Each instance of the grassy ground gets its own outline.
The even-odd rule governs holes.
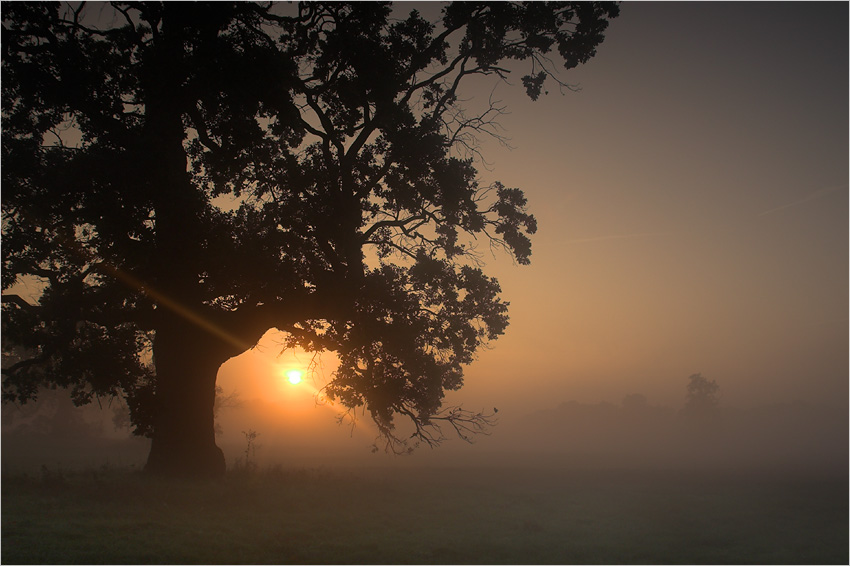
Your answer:
[[[111,470],[70,474],[48,472],[2,478],[2,563],[481,563],[786,563],[811,564],[848,562],[848,487],[846,478],[820,479],[715,476],[668,472],[436,469],[280,470],[250,475],[233,473],[221,482],[197,483],[154,480],[129,471]]]

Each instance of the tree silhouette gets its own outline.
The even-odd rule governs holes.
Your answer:
[[[482,112],[466,112],[458,96],[460,86],[475,74],[507,78],[509,60],[525,61],[530,70],[521,80],[529,97],[536,100],[547,80],[558,82],[551,58],[557,52],[568,69],[591,58],[618,6],[612,3],[457,3],[444,6],[435,26],[414,10],[401,19],[386,3],[302,3],[290,8],[264,3],[114,2],[107,4],[8,3],[3,7],[3,346],[25,348],[34,355],[3,369],[3,399],[31,400],[42,383],[68,387],[79,404],[101,395],[125,395],[137,433],[153,437],[147,470],[183,474],[220,474],[226,465],[214,437],[215,378],[221,363],[253,346],[270,327],[289,332],[293,346],[336,352],[342,363],[325,390],[328,398],[368,410],[391,449],[403,449],[407,439],[396,437],[395,416],[409,417],[419,441],[438,443],[440,421],[460,432],[480,430],[489,416],[441,406],[445,391],[457,389],[478,346],[503,334],[509,318],[496,281],[482,273],[475,241],[507,251],[521,264],[528,264],[536,225],[520,189],[479,185],[475,165],[481,135],[497,135],[494,121],[504,109],[493,101]],[[44,283],[36,303],[8,291],[27,276]]]
[[[698,373],[689,376],[689,381],[687,387],[685,411],[692,414],[709,414],[715,411],[719,405],[719,386],[715,380],[710,380]]]

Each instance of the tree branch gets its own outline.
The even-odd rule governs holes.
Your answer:
[[[20,309],[32,311],[38,309],[39,307],[30,303],[17,294],[2,294],[2,303],[7,303],[17,305]]]
[[[204,146],[211,150],[214,153],[220,153],[222,148],[213,140],[209,136],[208,131],[201,115],[196,106],[192,105],[187,105],[187,112],[195,129],[198,133],[198,138]]]
[[[371,226],[362,235],[362,239],[365,241],[376,231],[382,228],[395,227],[400,227],[404,229],[409,223],[416,221],[422,221],[411,229],[414,230],[428,220],[424,215],[416,215],[403,220],[400,219],[396,220],[389,220],[377,222]]]

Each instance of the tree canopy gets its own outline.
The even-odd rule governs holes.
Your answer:
[[[509,79],[511,60],[529,69],[520,80],[528,96],[536,100],[558,76],[553,57],[568,69],[590,60],[618,9],[614,3],[464,2],[443,5],[439,21],[429,22],[415,9],[378,2],[277,4],[245,2],[116,2],[96,4],[6,3],[3,7],[2,114],[3,348],[26,353],[3,369],[3,399],[22,401],[34,398],[41,385],[70,387],[78,404],[108,394],[126,396],[137,433],[154,437],[149,468],[170,469],[188,444],[206,445],[208,468],[224,466],[211,439],[215,376],[219,364],[253,346],[270,327],[288,332],[293,346],[336,352],[341,364],[325,390],[329,398],[369,411],[390,448],[403,448],[406,440],[394,434],[396,416],[408,417],[420,442],[439,443],[441,421],[464,435],[486,425],[486,416],[442,406],[445,391],[458,389],[478,347],[504,333],[509,317],[497,281],[483,273],[479,244],[507,251],[519,264],[529,264],[536,223],[521,189],[480,184],[476,167],[480,137],[491,134],[502,108],[493,101],[481,112],[469,112],[459,95],[463,84],[478,74]],[[43,286],[36,303],[13,291],[24,278],[37,278]]]

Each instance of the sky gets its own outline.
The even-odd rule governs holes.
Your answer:
[[[520,405],[570,400],[619,402],[627,393],[642,393],[653,403],[681,406],[688,375],[699,372],[719,383],[725,404],[747,405],[798,400],[846,405],[848,396],[848,9],[846,3],[625,3],[593,60],[561,77],[582,90],[561,96],[556,91],[534,103],[523,101],[519,89],[497,88],[512,113],[501,121],[515,149],[488,146],[486,156],[493,166],[486,176],[525,190],[540,225],[529,269],[498,261],[490,265],[512,305],[512,324],[505,335],[469,369],[464,396]]]
[[[516,68],[514,86],[482,80],[464,91],[472,105],[494,93],[510,110],[500,121],[511,147],[482,139],[482,152],[489,165],[480,167],[482,185],[495,181],[523,189],[539,222],[530,267],[515,265],[505,256],[487,257],[486,272],[499,278],[510,309],[510,328],[467,368],[464,388],[447,396],[447,403],[475,409],[494,407],[513,415],[548,409],[566,401],[619,403],[626,394],[643,393],[651,404],[681,408],[689,375],[699,373],[719,383],[722,404],[733,408],[800,401],[846,408],[848,397],[848,8],[846,3],[664,3],[625,3],[591,62],[559,76],[581,90],[560,94],[554,85],[535,103],[525,97]],[[289,411],[313,405],[308,379],[298,389],[281,384],[280,367],[305,367],[305,355],[268,365],[273,347],[267,346],[224,365],[218,383],[248,399],[258,396]],[[406,3],[429,15],[436,4]],[[325,378],[333,368],[333,360],[325,356]]]
[[[684,403],[688,377],[697,372],[719,383],[722,407],[741,408],[798,401],[848,411],[848,3],[636,3],[626,2],[594,59],[559,76],[577,90],[561,92],[550,82],[548,95],[532,103],[519,82],[526,69],[515,66],[513,86],[482,78],[460,93],[472,105],[485,103],[492,92],[510,111],[499,120],[511,147],[483,138],[480,183],[522,188],[539,223],[530,266],[517,266],[506,256],[485,256],[485,272],[499,278],[512,321],[504,336],[489,345],[467,369],[464,388],[447,395],[446,404],[487,411],[496,406],[507,427],[527,415],[546,415],[570,402],[620,404],[626,395],[640,393],[653,405],[678,410]],[[310,354],[281,350],[271,333],[254,349],[224,364],[217,379],[226,394],[237,393],[241,406],[223,409],[218,417],[225,434],[217,439],[232,463],[246,447],[241,431],[260,431],[260,445],[295,447],[324,457],[363,453],[376,437],[368,416],[360,416],[358,427],[336,426],[342,408],[316,402],[316,394],[334,370],[334,357],[326,354],[312,367]],[[440,4],[403,3],[399,10],[417,8],[427,16],[437,16]],[[301,384],[286,382],[287,370],[306,371]]]

